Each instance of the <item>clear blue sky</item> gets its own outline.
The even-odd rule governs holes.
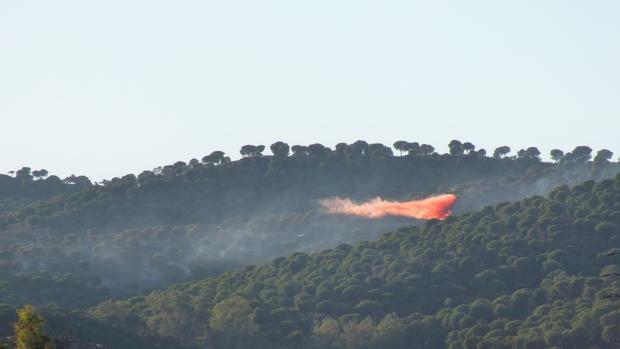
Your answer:
[[[581,144],[613,150],[617,159],[620,151],[620,1],[404,1],[258,1],[254,0],[204,1],[57,1],[2,1],[0,5],[0,172],[22,167],[45,168],[60,175],[83,174],[97,180],[204,155],[219,148],[236,157],[241,144],[269,144],[279,140],[294,144],[351,142],[359,139],[390,144],[399,139],[429,143],[442,152],[453,137],[491,150],[502,144],[516,149],[536,144],[545,154],[553,147],[569,150]]]

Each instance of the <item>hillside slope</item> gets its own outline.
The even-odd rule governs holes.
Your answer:
[[[279,348],[407,348],[413,346],[424,348],[471,348],[476,347],[515,348],[614,348],[619,337],[620,303],[614,295],[620,292],[620,285],[613,273],[620,258],[615,248],[620,246],[620,176],[597,183],[589,181],[572,188],[562,186],[552,191],[547,198],[536,196],[512,203],[503,203],[441,221],[430,221],[422,227],[412,227],[384,235],[376,241],[341,246],[314,254],[297,253],[277,259],[270,264],[227,273],[218,277],[187,283],[124,301],[102,303],[90,311],[92,315],[122,328],[131,328],[137,333],[171,337],[189,346],[209,341],[217,348],[252,347]],[[601,271],[612,276],[600,278]]]
[[[15,176],[0,174],[0,215],[5,214],[12,211],[31,204],[40,200],[45,200],[57,195],[80,191],[90,187],[92,185],[86,177],[82,176],[71,176],[62,180],[58,177],[54,175],[48,176],[48,171],[43,169],[33,171],[28,167],[24,167],[16,171],[11,171]]]
[[[406,199],[441,192],[454,192],[462,197],[455,208],[456,212],[464,212],[502,201],[517,200],[525,196],[546,193],[554,186],[608,178],[618,172],[620,165],[600,157],[589,162],[591,148],[577,157],[567,155],[557,163],[542,162],[535,151],[521,152],[515,157],[488,157],[481,151],[455,151],[450,154],[410,151],[409,155],[395,156],[383,145],[356,142],[333,150],[319,145],[312,145],[289,156],[278,151],[274,156],[249,155],[238,161],[228,161],[219,153],[208,155],[202,161],[179,162],[155,170],[113,179],[84,189],[22,206],[0,216],[0,275],[5,283],[0,284],[0,302],[18,306],[28,303],[39,305],[53,303],[67,307],[84,309],[107,299],[131,296],[176,283],[215,275],[223,271],[266,262],[275,257],[298,251],[309,253],[341,244],[374,239],[381,233],[420,222],[395,218],[370,221],[352,217],[328,216],[318,211],[317,200],[324,197],[345,196],[360,200],[381,196],[392,199]]]

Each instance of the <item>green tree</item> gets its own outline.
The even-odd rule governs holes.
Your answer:
[[[360,140],[358,140],[349,146],[348,149],[350,153],[351,156],[355,158],[363,156],[368,154],[368,151],[369,145],[366,141]]]
[[[500,146],[495,149],[493,155],[494,158],[501,158],[505,156],[510,153],[511,150],[510,147],[506,146]]]
[[[420,155],[418,150],[420,149],[420,144],[417,142],[408,143],[406,144],[406,148],[407,154],[411,156]]]
[[[564,152],[562,150],[558,149],[552,149],[550,153],[550,155],[553,161],[557,162],[561,161],[564,156]]]
[[[469,142],[466,142],[462,144],[462,150],[468,154],[474,151],[476,147],[475,146],[473,143]]]
[[[288,156],[289,154],[290,148],[288,144],[280,141],[273,143],[270,147],[270,149],[275,157],[278,158],[284,158]]]
[[[44,169],[39,169],[41,170],[36,170],[32,172],[32,176],[40,180],[46,178],[49,173],[48,171]]]
[[[225,153],[222,151],[213,151],[213,152],[206,156],[202,157],[202,162],[208,164],[220,164],[224,158]]]
[[[374,144],[369,144],[369,151],[370,155],[374,158],[389,158],[393,156],[393,154],[392,149],[380,143],[372,143]]]
[[[297,145],[293,145],[291,149],[293,152],[293,156],[302,156],[307,155],[308,151],[308,147],[307,146]],[[342,143],[340,144],[344,144],[346,147],[346,144]]]
[[[63,180],[65,183],[75,185],[79,187],[88,187],[92,185],[92,184],[88,177],[82,175],[78,176],[75,175],[75,174],[71,174],[73,175],[67,177]]]
[[[345,143],[341,142],[341,143],[336,144],[335,148],[335,152],[338,156],[342,156],[342,157],[346,155],[346,151],[348,147],[349,146]]]
[[[14,340],[16,349],[49,349],[53,348],[52,342],[48,336],[44,334],[43,329],[45,322],[44,318],[37,312],[34,306],[30,305],[27,305],[17,310],[18,319],[14,326]]]
[[[227,345],[232,345],[241,348],[256,334],[258,327],[255,322],[254,315],[248,301],[246,299],[236,296],[226,299],[216,304],[211,313],[211,317],[209,323],[211,328],[219,335],[219,339]]]
[[[241,147],[240,152],[241,156],[243,157],[247,157],[252,156],[253,152],[254,154],[256,150],[256,146],[252,145],[245,145]]]
[[[600,149],[602,150],[599,150],[593,160],[596,163],[602,163],[607,162],[612,158],[613,154],[614,153],[609,150],[605,149]]]
[[[400,152],[400,156],[402,156],[404,151],[407,151],[407,147],[409,143],[407,141],[399,140],[401,141],[396,141],[393,145],[394,148]]]
[[[407,326],[393,313],[388,315],[377,325],[375,338],[373,338],[374,345],[379,348],[402,348],[406,347],[407,339]]]
[[[261,153],[265,150],[265,146],[263,145],[257,145],[256,147],[255,145],[254,153],[253,151],[252,156],[258,157],[264,155]]]
[[[464,152],[463,145],[460,141],[456,140],[452,140],[448,145],[450,154],[454,156],[462,156]]]
[[[576,146],[572,152],[565,154],[563,161],[569,162],[584,163],[590,160],[591,158],[592,149],[590,147],[586,146]]]
[[[320,159],[325,157],[330,151],[330,149],[318,143],[316,143],[308,145],[307,149],[308,155],[314,158],[318,158]]]
[[[523,159],[531,159],[540,160],[539,156],[541,154],[537,147],[529,147],[526,149],[522,149],[517,152],[517,154],[518,158]]]
[[[359,323],[351,322],[344,324],[341,337],[345,348],[350,349],[365,349],[371,347],[373,338],[375,338],[377,334],[377,327],[374,321],[369,316]]]
[[[540,155],[541,153],[537,147],[528,147],[525,152],[527,158],[532,159],[536,159],[540,160]]]
[[[196,167],[200,166],[200,161],[198,159],[194,158],[192,158],[188,163],[192,168],[196,168]]]
[[[191,303],[188,296],[179,292],[172,292],[166,293],[154,291],[145,298],[155,315],[150,317],[146,322],[149,329],[163,336],[178,336],[185,339],[193,337],[189,336],[192,334],[191,328],[197,324],[193,323],[196,319],[192,318],[192,312]]]
[[[313,339],[315,343],[318,348],[336,348],[340,347],[341,337],[341,333],[342,331],[337,321],[330,317],[326,317],[316,325],[313,330]]]
[[[422,156],[426,156],[430,155],[434,153],[435,149],[433,146],[427,144],[423,144],[419,146],[418,153]]]
[[[32,178],[31,168],[29,167],[22,167],[21,169],[16,171],[15,174],[15,178],[26,180],[31,180]]]

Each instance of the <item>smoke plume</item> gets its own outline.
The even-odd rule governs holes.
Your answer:
[[[415,200],[400,202],[383,200],[379,197],[364,203],[357,203],[347,198],[332,198],[320,200],[320,204],[328,213],[335,214],[353,215],[373,219],[388,216],[400,216],[418,219],[444,219],[453,213],[451,210],[457,200],[457,196],[453,194],[444,194],[419,200]]]

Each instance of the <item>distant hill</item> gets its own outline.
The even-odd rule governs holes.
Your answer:
[[[375,241],[341,245],[318,253],[295,253],[268,264],[225,273],[220,276],[178,285],[168,289],[121,301],[102,303],[90,311],[91,315],[113,326],[139,333],[176,339],[178,348],[212,344],[217,348],[390,348],[589,348],[615,348],[620,338],[617,325],[620,318],[620,279],[616,276],[620,255],[620,176],[599,182],[588,181],[575,187],[559,186],[546,197],[535,196],[511,203],[502,203],[472,212],[383,235]]]
[[[86,177],[73,175],[62,180],[58,177],[54,175],[48,176],[48,171],[44,169],[32,171],[29,167],[24,167],[16,171],[11,171],[11,175],[0,174],[0,215],[9,212],[22,206],[25,206],[39,200],[44,200],[60,194],[79,191],[89,187],[93,184]]]
[[[29,302],[39,306],[52,303],[71,308],[85,309],[107,299],[138,295],[176,283],[217,275],[225,271],[266,262],[278,256],[296,252],[310,253],[342,244],[374,239],[384,232],[421,223],[401,218],[374,220],[326,215],[318,210],[317,199],[334,196],[365,200],[379,196],[396,200],[415,198],[442,192],[453,192],[461,197],[454,210],[461,213],[479,209],[490,204],[546,193],[556,186],[613,177],[620,169],[609,151],[601,150],[594,157],[589,147],[578,147],[566,154],[554,152],[554,163],[541,161],[539,150],[533,147],[518,151],[513,157],[506,147],[498,147],[491,156],[468,142],[451,141],[449,154],[437,154],[432,146],[407,142],[395,142],[396,156],[388,146],[360,141],[350,144],[339,143],[333,150],[318,144],[291,147],[278,141],[271,146],[273,155],[262,155],[263,146],[242,146],[242,159],[233,162],[221,152],[213,152],[199,160],[181,161],[135,175],[131,174],[93,184],[85,176],[73,176],[62,180],[25,168],[13,177],[5,176],[8,208],[0,217],[0,301],[17,307]]]

